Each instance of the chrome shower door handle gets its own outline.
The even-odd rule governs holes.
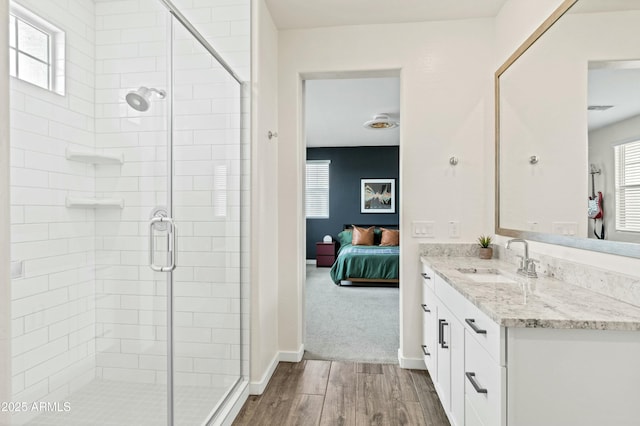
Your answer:
[[[176,256],[175,252],[176,248],[176,228],[173,219],[166,217],[154,217],[150,219],[149,226],[149,260],[151,269],[158,272],[172,272],[176,267]],[[160,223],[165,224],[167,229],[168,243],[168,248],[167,248],[169,261],[167,265],[163,266],[155,264],[155,249],[154,226]]]

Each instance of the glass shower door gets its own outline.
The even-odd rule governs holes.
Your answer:
[[[223,401],[241,377],[240,238],[240,85],[194,37],[178,20],[174,18],[172,59],[173,67],[173,214],[177,231],[177,266],[173,274],[173,352],[174,416],[176,425],[190,425],[203,424]]]
[[[124,164],[107,164],[96,166],[95,176],[97,196],[105,199],[119,198],[123,199],[124,208],[96,210],[96,384],[100,385],[99,408],[92,419],[80,424],[169,425],[168,355],[167,327],[168,305],[167,288],[169,273],[151,270],[150,265],[150,246],[156,246],[155,263],[167,265],[167,233],[165,224],[155,224],[154,237],[150,245],[150,219],[155,214],[168,216],[170,203],[168,150],[170,146],[171,112],[171,84],[170,51],[171,15],[158,0],[102,0],[96,4],[97,17],[96,76],[96,148],[101,151],[124,156]],[[75,407],[91,409],[91,405],[79,402]]]

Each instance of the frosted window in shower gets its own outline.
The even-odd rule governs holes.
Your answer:
[[[64,32],[32,12],[12,2],[9,20],[9,49],[10,75],[18,79],[60,94],[64,94]]]
[[[227,190],[228,186],[227,171],[227,165],[219,165],[214,168],[214,215],[217,217],[225,217],[227,214]]]

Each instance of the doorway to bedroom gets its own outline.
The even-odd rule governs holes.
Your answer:
[[[398,233],[401,204],[399,194],[400,108],[400,79],[397,72],[381,74],[311,79],[304,81],[304,130],[306,146],[305,198],[306,232],[305,333],[305,359],[320,359],[391,363],[398,363],[399,333],[399,254]]]

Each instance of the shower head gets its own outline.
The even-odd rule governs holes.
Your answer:
[[[153,88],[142,87],[134,91],[127,93],[126,98],[126,102],[133,108],[138,111],[146,111],[149,109],[151,96],[155,92],[161,100],[166,97],[166,93],[164,90],[160,90]]]

